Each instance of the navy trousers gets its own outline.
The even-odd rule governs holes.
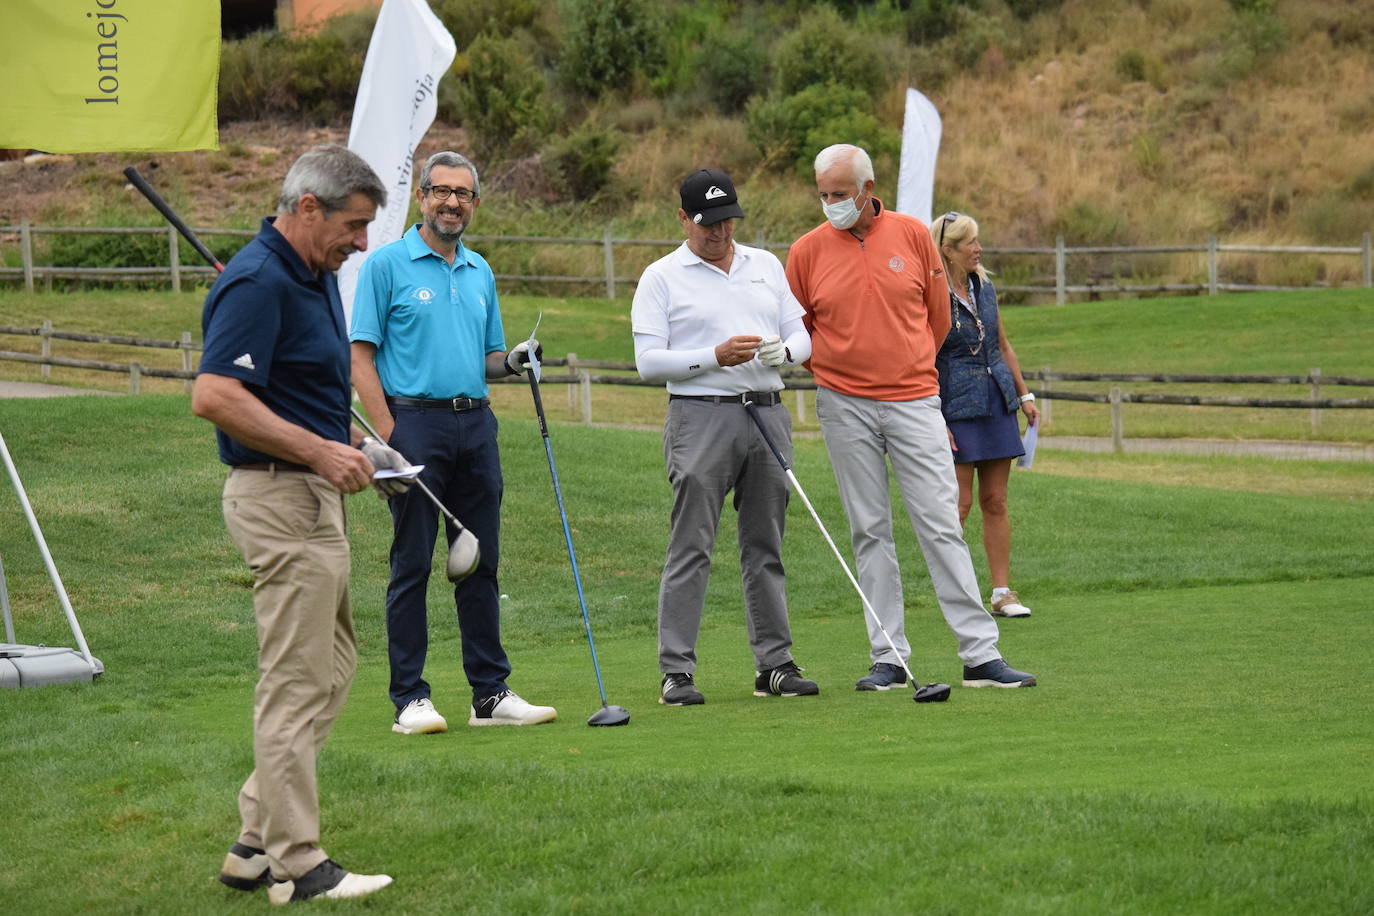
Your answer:
[[[498,580],[500,513],[503,485],[497,441],[497,421],[489,407],[468,411],[392,406],[395,427],[388,443],[414,464],[424,464],[421,480],[479,541],[481,560],[475,572],[454,586],[454,598],[462,645],[463,667],[475,701],[503,692],[511,667],[500,640],[500,613]],[[440,513],[417,486],[389,501],[395,531],[390,555],[391,577],[385,600],[391,674],[390,695],[398,710],[415,699],[430,697],[430,686],[422,677],[428,648],[427,587],[433,565]],[[445,519],[447,543],[451,544],[457,532]]]

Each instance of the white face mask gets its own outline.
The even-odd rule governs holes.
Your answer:
[[[860,218],[862,211],[856,204],[856,198],[849,198],[838,202],[822,204],[824,213],[831,225],[840,230],[849,230]]]

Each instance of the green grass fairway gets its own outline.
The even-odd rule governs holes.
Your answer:
[[[599,703],[539,431],[527,412],[503,415],[505,632],[517,691],[560,710],[558,723],[525,729],[469,729],[455,626],[440,583],[432,591],[430,679],[450,733],[414,738],[391,735],[382,608],[390,520],[381,501],[366,493],[349,499],[360,659],[352,694],[320,761],[325,847],[349,868],[390,872],[397,883],[367,900],[313,906],[384,913],[1046,913],[1348,914],[1373,912],[1374,810],[1368,648],[1374,640],[1374,531],[1366,469],[1316,463],[1215,461],[1221,485],[1210,486],[1202,458],[1142,471],[1142,461],[1111,456],[1014,475],[1015,578],[1035,617],[1001,623],[1003,652],[1042,681],[1031,691],[955,690],[948,704],[916,706],[909,691],[855,693],[868,656],[859,602],[798,499],[790,507],[786,551],[796,657],[823,689],[817,698],[755,698],[742,618],[732,510],[726,510],[699,653],[705,707],[669,709],[657,705],[655,603],[670,506],[657,433],[554,423],[552,439],[610,700],[631,710],[629,727],[591,730],[583,723]],[[237,827],[235,792],[251,766],[250,712],[256,654],[248,573],[223,530],[213,436],[180,395],[0,402],[0,424],[93,650],[108,668],[97,683],[0,692],[0,780],[8,812],[0,837],[0,911],[18,913],[261,913],[267,900],[227,890],[213,879]],[[11,488],[0,485],[0,545],[20,642],[72,643]],[[957,684],[961,670],[906,522],[898,523],[917,676]],[[798,439],[796,473],[840,544],[849,539],[821,442]],[[986,572],[973,525],[974,563]],[[1266,481],[1247,490],[1246,471]]]

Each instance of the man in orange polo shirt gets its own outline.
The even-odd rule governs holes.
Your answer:
[[[816,410],[850,526],[860,584],[901,656],[896,657],[875,622],[867,619],[873,666],[856,684],[857,690],[886,690],[906,682],[902,663],[911,653],[904,632],[904,601],[892,530],[887,465],[890,461],[929,570],[944,618],[958,639],[964,687],[1034,687],[1035,676],[1012,668],[998,652],[998,625],[984,607],[957,511],[958,486],[940,401],[934,358],[950,326],[949,292],[938,255],[924,223],[886,209],[873,194],[874,180],[870,156],[857,146],[842,144],[823,149],[815,161],[817,188],[826,220],[792,245],[785,271],[794,294],[803,306],[812,341],[811,369],[817,382]]]

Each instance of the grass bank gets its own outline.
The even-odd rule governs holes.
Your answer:
[[[917,708],[906,693],[856,694],[851,684],[868,662],[861,615],[852,591],[798,501],[792,504],[785,548],[797,657],[823,688],[817,699],[754,699],[727,511],[700,648],[706,707],[670,710],[656,705],[654,607],[670,502],[656,433],[555,423],[552,435],[609,694],[634,715],[627,729],[586,729],[597,697],[537,427],[528,417],[504,416],[501,436],[507,483],[503,545],[504,626],[518,691],[561,709],[558,724],[525,730],[455,728],[447,735],[408,741],[390,733],[381,606],[389,525],[383,504],[366,493],[349,500],[360,664],[353,692],[320,762],[326,847],[349,866],[388,870],[397,885],[353,907],[378,912],[641,912],[649,910],[847,913],[901,904],[921,912],[962,913],[972,892],[983,905],[1024,913],[1327,913],[1368,911],[1374,811],[1368,781],[1370,698],[1338,674],[1362,669],[1374,619],[1351,601],[1374,584],[1374,537],[1365,523],[1371,499],[1267,492],[1257,486],[1086,479],[1071,467],[1016,475],[1017,579],[1036,616],[1003,623],[1002,651],[1042,679],[1034,691],[956,691],[948,705]],[[235,912],[264,904],[222,888],[212,878],[237,824],[232,796],[251,763],[249,725],[255,649],[249,579],[218,517],[220,481],[210,430],[177,395],[0,403],[0,423],[93,649],[109,670],[97,684],[0,692],[1,760],[12,816],[1,843],[0,893],[32,914],[93,910],[142,913]],[[0,545],[21,640],[70,643],[15,500],[0,491]],[[914,667],[923,678],[956,681],[960,670],[908,528],[899,524]],[[440,707],[456,720],[466,699],[451,611],[434,589],[430,678]],[[844,521],[819,441],[798,440],[796,473],[842,542]],[[1344,473],[1323,464],[1298,465],[1293,480]],[[53,882],[53,863],[79,863]]]

